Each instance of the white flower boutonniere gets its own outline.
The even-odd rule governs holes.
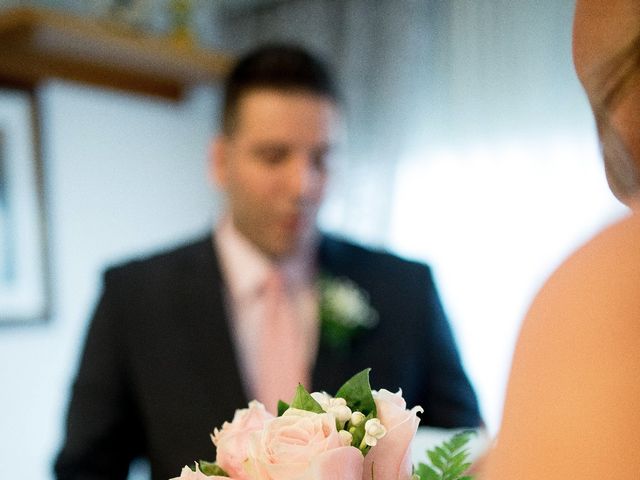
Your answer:
[[[375,327],[378,322],[378,313],[370,304],[368,294],[352,281],[343,277],[321,276],[320,281],[320,297],[319,310],[322,335],[322,341],[332,348],[347,348],[351,339],[357,334]]]

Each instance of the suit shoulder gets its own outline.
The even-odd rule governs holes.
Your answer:
[[[386,250],[382,248],[370,247],[337,237],[327,236],[323,241],[324,254],[344,263],[349,263],[365,265],[369,265],[373,268],[397,272],[395,271],[419,275],[431,275],[430,267],[426,263],[404,257],[392,252]]]
[[[213,248],[210,235],[192,241],[144,255],[110,266],[106,269],[104,274],[105,282],[119,281],[125,279],[140,279],[147,278],[152,279],[189,268],[194,264],[210,261],[213,257]]]

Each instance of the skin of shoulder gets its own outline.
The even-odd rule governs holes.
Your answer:
[[[550,278],[534,300],[524,321],[516,347],[506,396],[502,426],[495,445],[488,457],[482,480],[520,479],[625,479],[638,478],[640,459],[637,450],[640,437],[640,261],[640,218],[633,214],[603,231],[567,259]]]

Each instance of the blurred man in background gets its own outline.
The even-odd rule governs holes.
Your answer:
[[[149,457],[153,478],[166,480],[197,459],[215,457],[208,434],[255,397],[274,412],[277,399],[291,400],[298,381],[310,389],[334,392],[345,380],[364,368],[371,367],[373,388],[401,388],[409,405],[423,405],[422,425],[441,427],[474,427],[482,423],[476,397],[461,365],[456,346],[428,267],[325,235],[315,225],[329,175],[331,154],[340,138],[340,97],[325,64],[301,48],[279,45],[260,48],[240,60],[226,81],[221,131],[211,146],[210,176],[226,196],[226,212],[210,235],[174,250],[112,268],[105,274],[103,294],[93,317],[69,407],[66,439],[55,466],[57,479],[125,479],[131,461],[137,457]],[[350,301],[336,302],[337,294]]]

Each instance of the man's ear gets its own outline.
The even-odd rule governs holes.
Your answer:
[[[209,182],[213,185],[221,189],[225,188],[227,181],[227,159],[228,141],[223,134],[218,134],[212,141],[209,148],[208,173]]]

